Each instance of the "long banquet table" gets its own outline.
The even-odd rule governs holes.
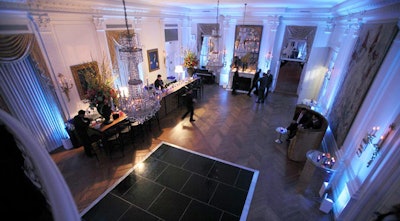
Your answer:
[[[114,118],[110,124],[96,123],[95,125],[91,125],[91,128],[95,129],[100,132],[102,133],[118,124],[126,119],[127,119],[127,115],[123,112],[120,111],[119,113],[119,117],[115,119]]]

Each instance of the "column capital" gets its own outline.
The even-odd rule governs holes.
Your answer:
[[[93,22],[95,26],[96,30],[100,31],[101,30],[105,30],[104,18],[101,16],[93,16]]]
[[[47,13],[43,14],[30,14],[29,18],[30,17],[32,21],[37,27],[40,33],[41,32],[51,32],[51,28],[50,24],[51,20]]]

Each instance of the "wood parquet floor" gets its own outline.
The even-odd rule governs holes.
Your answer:
[[[287,62],[282,65],[281,65],[277,82],[275,90],[277,92],[286,94],[296,96],[299,84],[300,78],[302,72],[302,68],[299,62],[291,61],[287,61]]]
[[[296,103],[296,97],[280,93],[270,93],[264,104],[256,104],[256,96],[249,97],[245,94],[240,93],[235,96],[218,85],[213,85],[204,85],[204,94],[198,101],[195,108],[195,122],[189,122],[189,117],[181,121],[181,116],[185,111],[185,107],[181,107],[160,120],[161,132],[153,122],[152,132],[143,138],[136,138],[135,143],[125,146],[125,156],[120,158],[117,151],[112,159],[100,151],[98,161],[94,158],[87,158],[84,154],[82,147],[69,150],[58,150],[51,154],[69,186],[80,212],[84,210],[108,189],[115,185],[123,175],[137,163],[145,159],[154,148],[162,141],[170,143],[204,154],[260,171],[255,190],[249,210],[247,220],[256,221],[311,220],[326,221],[333,220],[332,214],[326,214],[320,211],[318,198],[310,196],[298,190],[297,185],[304,163],[293,162],[287,158],[286,153],[288,146],[286,140],[281,144],[273,142],[278,136],[274,129],[279,126],[286,126],[290,123]]]

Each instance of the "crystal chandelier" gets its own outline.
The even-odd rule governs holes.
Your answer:
[[[160,108],[160,103],[161,95],[157,94],[155,90],[144,86],[142,81],[139,76],[139,71],[138,64],[143,62],[142,50],[140,47],[137,34],[132,31],[131,33],[128,26],[127,13],[126,11],[125,0],[123,0],[126,30],[126,31],[121,34],[119,38],[119,49],[120,60],[124,62],[127,66],[127,69],[129,73],[128,90],[129,94],[119,94],[119,108],[129,117],[131,121],[137,122],[141,124],[155,115]]]
[[[239,56],[237,57],[241,58],[246,55],[248,50],[244,41],[242,43],[242,41],[236,46],[235,47],[235,56]],[[242,27],[239,28],[239,36],[246,36],[247,34],[247,30],[245,26],[246,12],[247,7],[247,3],[245,3],[244,6],[243,20]]]
[[[219,46],[221,36],[219,30],[220,32],[219,15],[219,0],[218,0],[217,5],[216,27],[216,30],[213,30],[211,35],[210,40],[214,45],[215,46],[209,54],[208,59],[207,65],[206,66],[208,70],[211,70],[216,71],[220,69],[226,65],[225,60],[225,50],[221,51]]]

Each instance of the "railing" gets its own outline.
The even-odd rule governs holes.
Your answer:
[[[39,143],[30,131],[12,116],[0,109],[0,124],[5,125],[6,129],[11,133],[24,159],[23,168],[25,174],[34,185],[42,194],[48,203],[55,221],[80,221],[81,219],[69,188],[58,168],[50,156],[45,147],[39,145]]]

